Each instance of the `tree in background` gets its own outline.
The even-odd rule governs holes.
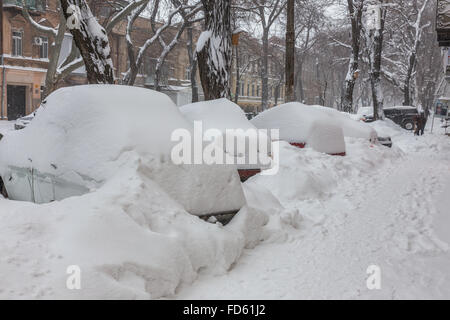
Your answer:
[[[295,67],[295,4],[295,0],[287,0],[287,4],[286,9],[287,13],[286,32],[286,42],[285,65],[285,74],[286,78],[285,87],[285,101],[288,102],[295,101],[294,81]]]
[[[260,69],[261,81],[262,88],[261,93],[261,106],[262,112],[268,108],[269,88],[269,77],[268,70],[270,49],[269,48],[269,38],[271,30],[275,22],[286,7],[286,0],[242,0],[237,2],[236,9],[248,12],[251,14],[251,22],[259,22],[261,31],[261,39],[262,45]]]
[[[362,18],[364,6],[364,0],[347,0],[349,16],[351,27],[351,53],[349,62],[347,75],[346,75],[342,92],[340,107],[340,110],[347,112],[353,112],[353,93],[359,71],[359,61],[361,38],[362,22]]]
[[[202,0],[204,14],[205,16],[205,29],[199,37],[196,48],[200,78],[204,94],[205,100],[211,100],[221,98],[231,98],[230,86],[231,80],[231,63],[232,55],[231,38],[232,34],[231,21],[231,1],[227,0]]]
[[[93,15],[86,1],[87,0],[60,0],[64,15],[67,21],[67,25],[69,30],[72,35],[76,45],[80,52],[84,62],[86,70],[88,82],[92,84],[114,84],[114,69],[111,57],[111,51],[107,34],[105,30]]]

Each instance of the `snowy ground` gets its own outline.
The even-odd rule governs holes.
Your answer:
[[[0,133],[3,133],[9,131],[14,130],[14,121],[10,121],[0,120]]]
[[[356,143],[347,142],[348,156],[343,160],[323,159],[323,168],[325,172],[331,167],[337,168],[338,184],[332,187],[328,194],[315,197],[309,195],[302,200],[293,198],[285,199],[284,206],[298,209],[304,218],[299,224],[298,230],[290,230],[285,238],[271,243],[263,243],[252,250],[246,250],[236,266],[228,273],[218,277],[201,276],[195,284],[179,291],[176,298],[185,299],[310,299],[318,298],[353,299],[450,298],[450,200],[450,138],[437,134],[418,137],[389,125],[375,124],[378,131],[392,135],[395,147],[381,155],[373,153],[371,158],[366,154],[361,154],[360,146]],[[368,265],[378,265],[381,269],[381,290],[368,290],[366,283]],[[290,194],[286,189],[281,194]],[[353,163],[356,168],[348,168]]]
[[[233,222],[225,228],[203,222],[187,214],[175,204],[165,200],[167,196],[133,168],[128,168],[99,190],[86,195],[44,205],[39,205],[0,199],[0,298],[148,298],[205,299],[275,299],[322,298],[351,299],[450,298],[450,164],[450,138],[438,133],[417,137],[389,123],[374,123],[377,131],[393,136],[394,147],[390,149],[354,139],[347,140],[347,157],[328,156],[309,149],[301,150],[281,143],[281,167],[278,176],[253,177],[244,186],[250,209],[242,211]],[[65,286],[67,265],[80,264],[83,271],[82,290],[69,291]],[[381,290],[368,290],[366,283],[368,265],[378,265],[381,269]],[[0,132],[11,127],[0,122]],[[127,194],[121,191],[126,180]]]

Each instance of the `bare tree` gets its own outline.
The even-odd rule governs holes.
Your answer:
[[[418,50],[421,45],[424,32],[431,24],[430,22],[424,22],[424,16],[429,4],[430,0],[414,0],[406,5],[404,0],[396,0],[391,11],[391,18],[387,23],[388,38],[386,42],[386,49],[383,55],[383,62],[387,65],[384,69],[384,73],[389,74],[389,79],[396,79],[390,82],[399,87],[403,95],[403,105],[413,105],[412,92],[417,92],[414,85],[418,55]]]
[[[369,68],[369,73],[372,92],[372,100],[375,119],[381,119],[384,117],[383,108],[383,91],[381,85],[381,71],[383,47],[384,33],[387,10],[385,3],[388,0],[374,0],[368,4],[374,5],[373,7],[375,18],[375,24],[373,28],[366,27],[366,45]]]
[[[200,36],[197,43],[197,52],[199,72],[205,98],[205,100],[211,100],[221,98],[231,98],[230,88],[231,74],[231,60],[232,56],[231,39],[232,32],[231,27],[231,1],[227,0],[202,0],[203,7],[205,18],[205,29]]]
[[[261,62],[261,82],[262,86],[261,97],[261,109],[265,111],[268,107],[269,87],[268,60],[269,62],[269,39],[270,31],[274,23],[278,18],[286,6],[286,0],[252,0],[248,1],[242,1],[237,4],[235,8],[250,12],[255,16],[257,21],[259,21],[262,35],[261,38],[262,43]]]
[[[199,100],[199,94],[196,76],[197,74],[197,66],[198,68],[197,59],[197,55],[196,55],[194,50],[193,35],[193,28],[194,27],[190,26],[187,29],[187,38],[188,36],[187,45],[187,49],[189,61],[190,74],[190,78],[192,94],[192,102],[198,102]]]
[[[86,70],[88,82],[94,84],[99,83],[110,84],[114,83],[113,63],[111,57],[111,51],[107,34],[105,30],[94,17],[86,1],[87,0],[60,0],[61,5],[65,17],[68,22],[69,29],[80,52],[84,62]]]
[[[185,28],[194,22],[194,18],[200,10],[201,6],[197,1],[192,4],[184,4],[179,1],[171,0],[172,7],[169,8],[166,21],[161,24],[157,24],[156,20],[158,12],[161,8],[161,0],[155,0],[152,4],[149,15],[150,25],[148,32],[149,37],[145,41],[142,46],[136,47],[134,43],[132,35],[135,23],[138,18],[147,8],[150,0],[145,0],[147,1],[134,10],[127,18],[128,20],[126,32],[126,37],[129,68],[123,79],[124,84],[130,85],[134,85],[138,72],[143,64],[145,56],[152,45],[157,42],[163,47],[162,52],[157,62],[155,76],[156,74],[155,88],[159,89],[159,84],[161,80],[161,69],[167,56],[177,43],[181,35]],[[164,33],[176,24],[177,19],[182,21],[178,31],[169,43],[166,43],[162,37]]]
[[[67,30],[66,19],[60,7],[60,19],[59,24],[56,28],[52,28],[45,26],[40,23],[35,21],[30,15],[24,0],[22,0],[23,8],[22,14],[36,31],[45,35],[52,39],[49,54],[49,64],[47,69],[43,99],[53,91],[54,91],[59,81],[63,79],[71,73],[84,65],[83,57],[78,57],[78,51],[77,47],[73,42],[70,54],[62,61],[60,62],[61,51],[64,39],[64,36]],[[133,10],[137,6],[145,0],[132,0],[125,4],[117,7],[116,10],[112,11],[113,15],[106,25],[105,28],[108,33],[112,30],[114,26]]]
[[[193,23],[198,22],[204,18],[202,17],[195,19],[196,14],[200,11],[201,7],[200,3],[195,3],[189,6],[188,1],[184,0],[183,3],[179,0],[171,0],[172,4],[177,8],[181,8],[179,12],[183,20],[177,25],[177,31],[170,42],[167,44],[162,35],[158,37],[159,42],[162,48],[162,51],[159,57],[158,57],[155,69],[155,90],[160,91],[160,85],[162,66],[163,66],[168,55],[178,43],[178,42],[186,27],[190,27]],[[153,19],[152,21],[152,28],[154,32],[156,29],[156,25]]]
[[[286,43],[285,66],[285,73],[286,77],[285,90],[285,101],[290,102],[295,100],[294,82],[295,64],[295,20],[294,22],[295,14],[295,0],[287,0],[287,6],[286,10],[287,12],[286,35]]]
[[[353,93],[359,69],[360,42],[361,38],[362,22],[362,17],[364,5],[364,0],[347,0],[349,16],[351,24],[351,52],[348,70],[344,83],[341,100],[340,109],[346,112],[353,112]]]

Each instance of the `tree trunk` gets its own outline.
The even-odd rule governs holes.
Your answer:
[[[344,82],[344,86],[341,99],[341,105],[340,107],[341,111],[349,112],[349,113],[354,111],[353,100],[353,94],[356,81],[355,75],[359,68],[360,39],[361,33],[361,26],[363,7],[363,0],[356,0],[357,4],[356,6],[353,0],[347,0],[351,24],[352,51],[348,68],[348,72]]]
[[[300,60],[298,64],[297,65],[297,75],[296,73],[298,92],[299,96],[298,96],[300,100],[299,101],[303,103],[305,100],[304,89],[302,76],[303,74],[303,60]]]
[[[197,48],[197,52],[199,72],[205,98],[205,100],[211,100],[221,98],[230,98],[231,94],[230,89],[231,59],[232,55],[231,40],[231,16],[230,18],[231,1],[227,0],[202,0],[205,16],[205,22],[206,30],[201,34]]]
[[[70,31],[79,50],[83,58],[85,65],[87,74],[88,82],[92,84],[102,83],[105,84],[114,84],[113,64],[111,57],[111,52],[108,38],[105,30],[93,16],[89,7],[85,0],[60,0],[62,9],[65,17],[68,22]]]
[[[382,59],[383,39],[383,35],[385,22],[386,10],[385,8],[381,8],[381,28],[376,30],[372,30],[370,34],[371,43],[369,55],[370,69],[370,78],[371,84],[373,105],[374,115],[375,120],[379,119],[383,119],[384,115],[383,108],[383,94],[381,86],[381,63]],[[379,2],[382,4],[383,0]]]
[[[235,103],[238,104],[239,97],[240,93],[240,72],[239,67],[240,69],[239,51],[238,46],[236,46],[235,50],[235,54],[236,72],[236,77],[235,96]]]
[[[286,80],[285,97],[285,101],[288,102],[295,101],[294,80],[295,54],[295,38],[294,15],[294,0],[287,0],[287,13],[286,36],[286,53],[285,57],[286,59],[285,64]]]
[[[268,108],[268,61],[269,49],[268,30],[264,30],[262,39],[263,43],[263,46],[261,64],[261,82],[262,86],[261,90],[261,111],[267,110]]]
[[[193,39],[193,31],[192,27],[189,27],[187,31],[188,40],[187,45],[188,54],[190,67],[190,78],[191,84],[192,98],[192,102],[194,103],[199,101],[198,91],[197,78],[196,80],[197,68],[197,60],[195,54],[194,56]]]

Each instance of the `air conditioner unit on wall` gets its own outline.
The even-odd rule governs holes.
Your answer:
[[[34,45],[41,46],[43,42],[41,37],[34,37],[33,42]]]

